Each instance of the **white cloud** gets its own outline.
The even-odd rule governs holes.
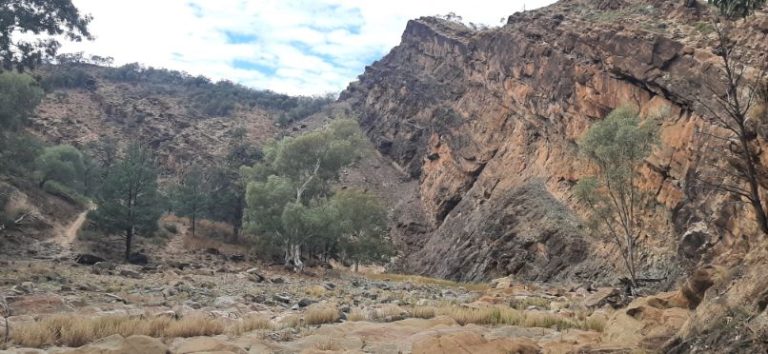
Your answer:
[[[408,20],[417,17],[455,12],[467,22],[497,25],[510,14],[523,9],[523,2],[517,0],[502,2],[495,0],[447,0],[439,2],[411,0],[392,0],[382,1],[360,0],[138,0],[131,1],[73,0],[78,9],[95,17],[90,29],[97,40],[81,43],[66,43],[62,50],[66,52],[83,51],[87,53],[114,57],[117,64],[137,62],[147,65],[185,71],[195,75],[205,75],[215,79],[228,79],[251,87],[293,94],[320,94],[340,91],[363,71],[365,65],[382,56],[397,44]],[[555,0],[527,0],[524,5],[529,9],[547,5]]]

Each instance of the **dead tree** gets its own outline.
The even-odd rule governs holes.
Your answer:
[[[768,216],[763,199],[763,189],[760,183],[759,157],[754,142],[758,138],[757,129],[760,123],[754,113],[762,106],[768,105],[768,99],[764,93],[768,63],[765,58],[756,66],[750,66],[737,60],[740,48],[730,35],[728,23],[714,25],[718,38],[718,46],[715,53],[721,60],[723,76],[721,82],[715,82],[705,87],[711,96],[697,100],[707,113],[708,119],[725,134],[717,133],[707,133],[707,138],[721,141],[729,161],[725,166],[716,167],[718,172],[715,177],[701,181],[712,187],[735,195],[748,201],[756,216],[758,225],[764,235],[768,235]]]

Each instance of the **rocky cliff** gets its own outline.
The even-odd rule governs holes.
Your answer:
[[[747,204],[727,194],[705,188],[696,177],[703,169],[722,163],[724,146],[706,133],[717,131],[699,102],[714,100],[706,89],[721,82],[720,63],[713,50],[716,40],[707,16],[711,10],[703,3],[688,9],[681,1],[601,1],[565,0],[545,9],[512,15],[500,29],[475,30],[453,22],[432,18],[409,21],[400,45],[370,67],[340,97],[358,112],[362,126],[379,151],[419,185],[414,195],[400,195],[404,208],[396,208],[396,238],[404,249],[402,269],[460,280],[477,280],[509,275],[528,280],[615,280],[614,265],[619,263],[614,247],[583,228],[584,210],[574,202],[571,187],[593,169],[578,153],[577,140],[591,125],[619,105],[637,105],[645,116],[661,112],[661,143],[644,165],[642,187],[655,195],[658,205],[645,215],[644,250],[640,260],[643,277],[662,279],[662,287],[673,287],[692,273],[698,275],[688,280],[688,291],[706,297],[699,311],[712,306],[703,292],[713,283],[721,289],[740,288],[727,305],[717,305],[719,315],[700,315],[701,320],[727,314],[737,303],[749,307],[748,313],[764,313],[765,306],[755,302],[761,285],[739,279],[746,273],[755,278],[762,267],[765,246]],[[734,39],[740,44],[742,61],[749,66],[762,62],[768,46],[768,17],[761,11],[747,21],[738,21]],[[692,328],[677,343],[691,350],[693,333],[706,333],[711,324],[691,321]],[[764,166],[768,160],[762,135],[754,143]]]

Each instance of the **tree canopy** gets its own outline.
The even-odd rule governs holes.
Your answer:
[[[0,7],[0,60],[2,60],[2,68],[6,70],[16,69],[20,71],[33,68],[42,63],[44,59],[53,58],[56,54],[60,46],[58,38],[63,37],[72,41],[79,41],[92,38],[87,27],[92,18],[87,15],[83,16],[70,0],[5,0]],[[36,35],[36,40],[18,39],[18,35],[29,33]]]
[[[12,130],[17,128],[24,124],[25,120],[29,117],[40,102],[44,94],[43,90],[31,76],[12,72],[2,72],[0,75],[0,131]]]
[[[360,256],[354,260],[381,260],[372,254],[382,254],[386,247],[365,247],[367,241],[369,245],[385,243],[385,226],[386,214],[374,197],[366,193],[349,191],[335,192],[332,187],[339,179],[341,170],[359,159],[366,148],[362,135],[356,122],[339,118],[323,129],[273,143],[264,148],[264,160],[250,168],[244,168],[243,173],[248,181],[246,196],[246,218],[248,230],[264,244],[282,250],[286,264],[292,263],[299,269],[303,266],[302,251],[308,251],[328,257],[331,253]]]
[[[41,188],[49,181],[55,181],[71,188],[79,189],[85,181],[85,174],[86,166],[84,157],[79,150],[70,145],[60,145],[45,148],[42,153],[36,160],[36,171],[39,185]]]

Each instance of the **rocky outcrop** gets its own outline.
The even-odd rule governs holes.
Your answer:
[[[711,104],[722,83],[719,59],[715,53],[717,39],[708,25],[708,8],[699,4],[688,9],[682,2],[661,0],[627,1],[564,0],[545,9],[511,15],[505,27],[478,31],[453,22],[428,17],[410,21],[398,46],[372,66],[340,96],[359,114],[362,126],[379,151],[419,184],[417,194],[402,197],[418,205],[408,222],[396,222],[395,236],[406,246],[400,265],[406,270],[461,280],[475,280],[511,275],[517,279],[614,281],[618,255],[610,244],[594,236],[582,225],[587,212],[573,201],[571,189],[580,178],[594,171],[578,153],[578,140],[592,123],[620,105],[636,105],[644,116],[660,115],[661,142],[643,166],[641,187],[659,203],[644,216],[643,250],[639,260],[642,276],[659,280],[659,288],[680,287],[686,304],[670,311],[683,313],[686,306],[695,310],[691,320],[675,315],[676,325],[658,333],[653,344],[684,352],[704,348],[742,349],[749,345],[734,326],[719,326],[736,318],[746,318],[753,333],[765,333],[765,301],[757,275],[764,262],[765,239],[755,227],[754,217],[744,201],[702,184],[701,175],[719,167],[732,168],[723,157],[728,146],[713,137],[720,133],[701,104]],[[735,23],[733,38],[739,46],[739,59],[747,66],[758,66],[768,50],[767,14],[760,11],[749,19]],[[762,165],[767,163],[766,134],[759,128],[752,147]],[[650,309],[646,312],[663,319],[665,310]],[[409,231],[404,225],[423,225],[419,233]],[[674,329],[685,321],[684,331],[674,336]],[[716,338],[706,336],[712,332],[722,334]]]
[[[693,25],[705,11],[701,9],[690,10],[673,1],[616,2],[615,7],[604,8],[592,1],[568,0],[540,10],[512,15],[505,27],[476,31],[457,23],[428,17],[410,21],[398,46],[372,66],[340,96],[359,114],[362,126],[379,151],[419,183],[417,199],[427,229],[419,233],[408,232],[399,221],[397,233],[405,244],[418,245],[404,251],[403,269],[455,279],[478,280],[513,274],[525,279],[605,278],[618,255],[610,246],[581,227],[584,210],[573,202],[570,189],[580,178],[594,171],[578,153],[577,140],[593,122],[620,105],[636,105],[645,116],[661,115],[661,143],[644,165],[642,188],[655,195],[659,205],[645,216],[647,248],[640,257],[644,274],[650,278],[667,279],[667,285],[704,255],[721,252],[738,238],[722,228],[749,234],[754,230],[746,209],[734,207],[729,195],[704,191],[694,174],[700,167],[716,164],[720,156],[711,153],[716,145],[697,132],[714,130],[697,101],[711,99],[701,91],[720,82],[720,70],[712,50],[713,38]],[[739,24],[739,39],[747,54],[758,58],[765,36],[751,21]],[[718,230],[705,235],[701,224],[717,224]]]

